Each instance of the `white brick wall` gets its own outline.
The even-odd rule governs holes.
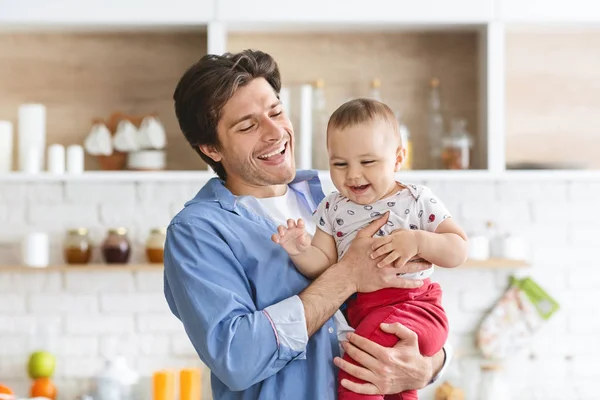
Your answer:
[[[490,219],[503,231],[522,235],[530,241],[533,266],[528,272],[561,303],[562,309],[538,334],[531,348],[510,360],[505,369],[516,400],[531,400],[535,398],[598,400],[596,385],[600,377],[597,360],[600,355],[597,293],[600,289],[600,271],[598,259],[600,214],[584,212],[600,198],[600,182],[545,181],[541,182],[478,182],[426,181],[448,206],[456,219],[471,233],[483,228]],[[56,379],[64,393],[79,394],[102,365],[104,358],[121,352],[146,377],[157,369],[202,365],[180,323],[169,311],[163,296],[163,270],[130,273],[122,271],[50,273],[41,272],[13,273],[0,272],[0,379],[26,391],[30,381],[22,375],[27,356],[36,343],[48,343],[60,358]],[[190,182],[164,184],[146,182],[113,184],[50,183],[36,184],[0,183],[0,265],[18,262],[16,243],[25,232],[43,229],[53,234],[53,261],[61,262],[60,246],[64,230],[71,226],[88,226],[96,244],[100,243],[108,228],[117,225],[130,227],[130,239],[138,246],[131,262],[144,261],[142,245],[150,228],[164,225],[199,188],[199,184]],[[473,387],[477,380],[477,352],[473,332],[506,287],[511,271],[471,269],[438,270],[433,278],[444,288],[444,301],[451,323],[450,339],[457,351],[453,371],[461,371]],[[45,332],[53,332],[54,340],[39,338]],[[434,388],[428,388],[421,398],[428,400]],[[203,387],[209,392],[208,373]],[[93,259],[101,260],[97,247]],[[325,182],[328,192],[332,186]]]

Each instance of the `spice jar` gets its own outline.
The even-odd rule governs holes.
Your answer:
[[[446,169],[458,170],[469,169],[470,165],[470,153],[472,145],[472,141],[471,137],[466,130],[466,121],[463,119],[456,119],[452,121],[452,128],[449,136],[443,138],[442,143],[442,160],[443,164]]]
[[[151,230],[146,242],[146,252],[147,258],[150,263],[163,263],[164,247],[165,242],[166,238],[166,229],[162,228],[156,228]]]
[[[109,264],[126,264],[129,260],[131,249],[131,245],[127,236],[127,228],[122,228],[110,229],[107,236],[102,245],[102,252],[105,262]]]
[[[90,262],[92,251],[92,244],[88,236],[88,230],[84,228],[79,228],[77,229],[71,229],[67,231],[63,246],[64,259],[67,264],[86,264]]]

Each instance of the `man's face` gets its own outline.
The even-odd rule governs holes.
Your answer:
[[[261,189],[274,185],[283,185],[288,183],[295,177],[294,143],[293,129],[290,121],[284,113],[283,108],[273,89],[264,78],[256,78],[244,86],[239,88],[223,107],[217,129],[220,148],[212,151],[202,148],[211,158],[222,163],[227,173],[227,186],[236,194],[251,194],[260,196]]]

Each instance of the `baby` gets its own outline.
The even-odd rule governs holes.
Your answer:
[[[421,258],[441,267],[452,268],[464,263],[467,253],[467,238],[464,232],[450,217],[450,213],[428,187],[396,181],[395,174],[400,168],[406,153],[403,147],[396,118],[388,106],[378,101],[367,99],[355,99],[345,103],[332,114],[327,127],[327,143],[330,161],[330,172],[333,183],[338,191],[327,196],[318,207],[313,218],[318,228],[313,238],[306,232],[304,221],[288,220],[288,227],[280,226],[272,239],[283,247],[301,273],[310,278],[315,278],[344,255],[359,230],[389,212],[387,222],[376,235],[371,258],[379,260],[378,267],[401,267],[410,260]],[[359,293],[347,300],[347,315],[350,325],[356,329],[356,333],[386,347],[394,346],[399,338],[380,330],[380,324],[398,322],[417,333],[420,352],[425,356],[432,356],[442,348],[448,336],[447,317],[441,305],[441,287],[428,279],[434,271],[432,267],[423,272],[402,274],[402,278],[423,280],[423,285],[415,289],[388,288],[368,293]],[[338,400],[355,399],[384,399],[382,395],[361,395],[348,390],[338,384]],[[414,400],[418,398],[415,390],[387,396],[386,399]],[[340,370],[338,383],[343,379],[364,383]],[[356,364],[346,353],[343,359]]]

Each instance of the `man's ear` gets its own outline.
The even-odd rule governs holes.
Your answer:
[[[397,150],[396,161],[395,168],[395,172],[396,172],[400,171],[403,162],[406,156],[407,151],[405,147],[404,146],[400,146]]]
[[[201,152],[216,162],[220,162],[222,158],[221,154],[220,153],[216,148],[214,145],[210,145],[207,144],[203,145],[199,145],[199,148]]]

